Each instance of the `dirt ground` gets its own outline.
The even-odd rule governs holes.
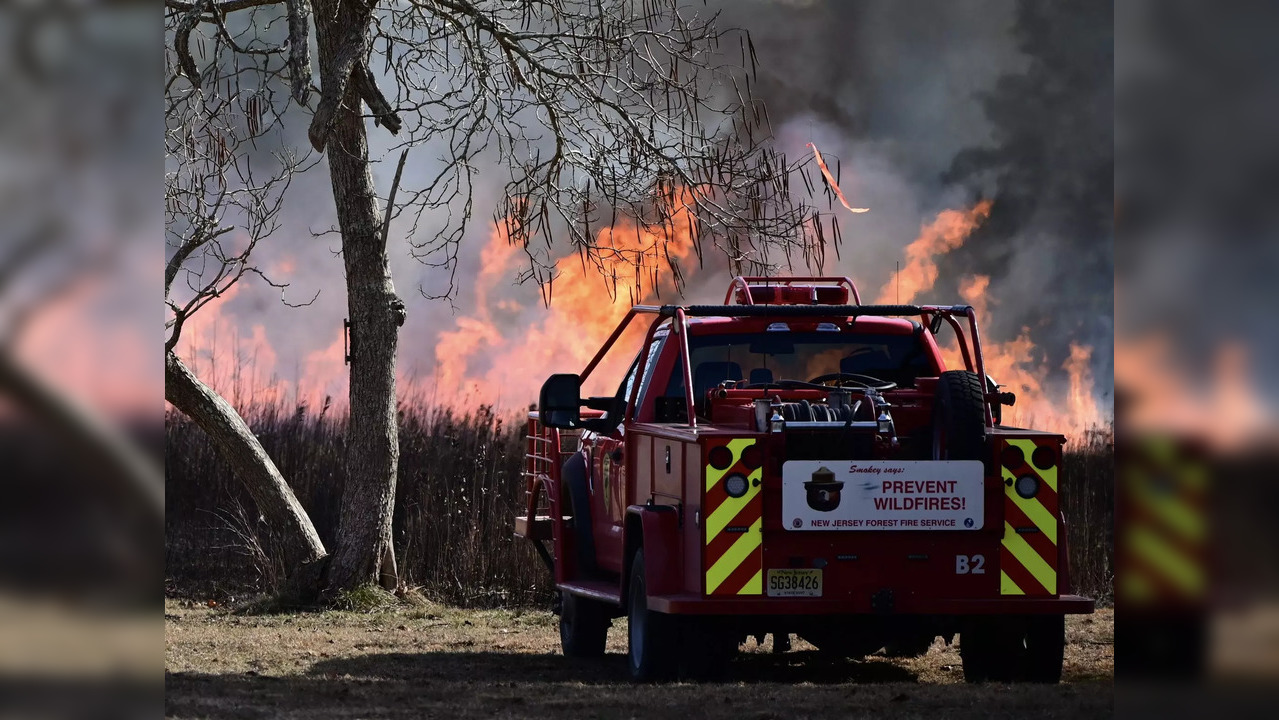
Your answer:
[[[560,656],[556,617],[545,611],[467,611],[432,605],[365,614],[337,612],[246,616],[187,602],[167,601],[165,611],[165,710],[168,717],[196,718],[535,717],[587,717],[777,719],[871,717],[925,718],[980,717],[1110,717],[1113,704],[1113,613],[1109,610],[1069,619],[1064,683],[1057,686],[964,685],[958,650],[938,641],[925,657],[906,660],[873,657],[861,662],[832,662],[821,657],[800,640],[789,654],[771,654],[771,639],[759,648],[750,640],[732,666],[728,683],[635,686],[625,678],[625,620],[616,621],[609,635],[609,653],[603,661],[572,661]]]

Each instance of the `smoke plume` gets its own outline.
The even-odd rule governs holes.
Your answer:
[[[839,215],[841,242],[827,250],[822,268],[792,268],[852,276],[867,297],[909,286],[919,302],[972,302],[981,306],[984,334],[1012,378],[995,378],[1063,406],[1083,389],[1105,408],[1112,383],[1112,25],[1110,3],[1043,4],[1008,0],[919,4],[785,0],[716,2],[699,12],[721,11],[723,23],[749,30],[758,56],[758,79],[751,89],[767,106],[776,146],[794,160],[820,148],[850,203],[870,210],[854,216],[835,201],[822,210]],[[505,178],[501,167],[480,168],[474,221],[460,250],[458,291],[450,302],[426,300],[448,279],[413,259],[404,243],[392,243],[391,265],[397,288],[409,305],[401,342],[400,368],[411,393],[518,407],[534,399],[526,390],[551,372],[581,370],[581,346],[597,341],[572,322],[568,302],[587,304],[592,322],[603,326],[625,313],[631,281],[571,272],[575,257],[562,259],[549,310],[536,283],[520,283],[519,253],[503,252],[500,231],[486,220]],[[240,358],[257,352],[259,379],[310,405],[346,395],[340,343],[345,296],[336,236],[312,235],[335,226],[326,169],[321,166],[294,181],[284,223],[289,232],[265,246],[259,259],[292,283],[292,300],[320,296],[304,309],[283,307],[276,290],[251,284],[214,308],[185,352],[210,346],[213,334],[237,334]],[[668,279],[644,285],[663,299],[719,302],[730,277],[724,256],[708,246],[700,257],[673,241],[684,277],[679,296]],[[988,209],[964,236],[919,258],[905,250],[946,211],[968,213],[980,205]],[[378,190],[388,192],[396,156],[389,135],[374,127],[371,132]],[[409,187],[433,171],[431,147],[412,151],[402,185]],[[296,143],[302,145],[305,122],[295,121]],[[392,237],[410,231],[393,224]]]

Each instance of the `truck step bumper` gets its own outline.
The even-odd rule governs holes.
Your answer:
[[[649,608],[662,613],[700,615],[773,615],[874,614],[870,596],[860,600],[849,599],[765,598],[711,598],[694,595],[668,595],[649,598]],[[918,599],[899,597],[891,614],[964,615],[997,614],[1088,614],[1094,611],[1095,603],[1093,599],[1075,595],[1064,595],[1057,597],[938,599],[934,598]]]

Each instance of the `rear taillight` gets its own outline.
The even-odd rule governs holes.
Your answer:
[[[1045,446],[1039,446],[1032,453],[1031,461],[1038,470],[1048,470],[1054,467],[1057,461],[1057,454],[1053,447]]]
[[[733,462],[733,453],[727,446],[718,446],[711,449],[708,455],[708,462],[713,469],[720,470],[727,470]]]

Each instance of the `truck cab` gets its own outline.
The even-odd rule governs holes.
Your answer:
[[[740,641],[749,635],[800,636],[823,651],[852,658],[878,651],[907,655],[924,653],[937,637],[959,642],[969,680],[1058,680],[1064,645],[1064,614],[1092,612],[1093,601],[1071,594],[1064,527],[1057,500],[1063,435],[1002,425],[1000,408],[1015,401],[986,376],[975,312],[968,306],[863,306],[854,283],[845,278],[734,278],[721,306],[635,306],[582,373],[552,375],[528,421],[527,512],[516,520],[516,534],[534,541],[556,582],[565,654],[600,656],[611,620],[627,616],[631,674],[639,681],[720,674]],[[645,330],[639,351],[610,396],[581,397],[583,382],[601,366],[632,323]],[[964,367],[948,368],[937,339],[943,328],[953,331]]]

